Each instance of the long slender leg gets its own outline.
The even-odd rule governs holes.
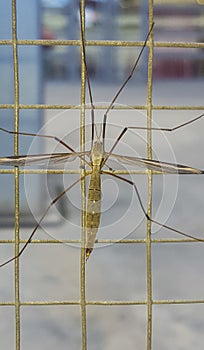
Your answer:
[[[171,128],[158,128],[154,127],[150,128],[144,127],[130,126],[123,128],[123,129],[114,143],[109,152],[107,157],[104,160],[104,164],[105,164],[107,160],[117,145],[121,139],[126,133],[129,130],[148,130],[159,131],[170,132],[175,131],[196,121],[204,117],[204,113],[188,121]]]
[[[77,180],[68,187],[55,197],[46,209],[42,215],[39,221],[31,233],[27,241],[19,252],[16,256],[14,256],[6,261],[4,263],[0,264],[0,268],[19,258],[22,254],[28,245],[31,241],[35,233],[40,226],[41,223],[45,217],[52,206],[66,193],[73,187],[87,176],[90,174],[86,174]]]
[[[103,124],[102,136],[103,140],[103,145],[105,149],[105,137],[106,127],[107,117],[109,112],[112,108],[114,103],[115,102],[122,91],[134,74],[135,70],[140,59],[145,48],[147,44],[148,39],[152,32],[153,31],[154,23],[153,23],[147,35],[143,46],[133,66],[129,75],[122,84],[121,86],[115,95],[110,104],[104,115]]]
[[[38,134],[33,133],[19,132],[11,131],[0,127],[0,131],[2,131],[6,133],[15,135],[15,134],[24,136],[28,136],[37,137],[53,139],[55,141],[61,144],[72,152],[74,152],[76,151],[64,142],[64,141],[57,137],[52,135]]]
[[[138,189],[135,183],[132,181],[115,174],[111,174],[105,171],[102,171],[102,174],[107,174],[119,179],[131,185],[134,189],[139,202],[141,208],[146,218],[151,221],[151,222],[156,224],[159,226],[172,231],[186,237],[200,242],[204,242],[204,239],[201,239],[193,236],[189,234],[174,228],[165,224],[163,224],[156,220],[150,217],[146,211],[144,206]]]
[[[57,137],[52,135],[38,134],[32,133],[20,132],[16,132],[12,131],[2,128],[0,128],[0,131],[2,131],[9,134],[16,134],[24,136],[30,136],[35,137],[48,138],[53,140],[59,143],[63,146],[71,151],[71,152],[76,153],[74,149],[72,148],[62,140],[61,139]],[[78,157],[84,161],[88,166],[89,164],[89,163],[82,155],[78,155]],[[39,155],[40,157],[40,154]]]

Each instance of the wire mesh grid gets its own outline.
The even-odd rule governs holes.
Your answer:
[[[16,350],[21,350],[21,312],[20,310],[22,306],[67,305],[79,305],[81,308],[81,342],[83,350],[88,349],[87,340],[87,320],[86,311],[88,305],[113,306],[123,306],[127,305],[131,306],[144,305],[147,309],[146,325],[147,329],[146,348],[149,350],[152,348],[153,311],[153,305],[164,304],[168,305],[185,304],[195,304],[204,303],[204,299],[187,300],[183,299],[167,300],[154,300],[152,293],[152,274],[151,251],[152,243],[171,243],[188,242],[192,244],[192,240],[188,239],[151,239],[151,226],[149,221],[147,221],[147,228],[146,239],[123,239],[119,242],[116,240],[100,240],[99,243],[107,242],[121,244],[146,244],[147,287],[146,300],[114,301],[101,301],[87,300],[86,297],[85,249],[81,248],[80,282],[81,284],[81,291],[80,300],[48,301],[35,301],[37,302],[22,301],[20,295],[19,261],[15,259],[15,300],[8,302],[0,302],[0,306],[13,306],[15,309],[15,318]],[[12,109],[14,114],[14,131],[18,133],[19,127],[19,109],[77,109],[80,107],[73,105],[59,105],[45,104],[41,105],[23,104],[19,103],[18,50],[18,46],[23,45],[72,45],[81,46],[80,40],[18,40],[17,35],[17,21],[16,0],[12,0],[12,40],[1,40],[0,45],[9,45],[13,47],[14,88],[15,96],[13,104],[1,104],[0,109]],[[152,34],[148,41],[148,70],[147,103],[144,105],[134,105],[133,108],[138,109],[143,109],[147,111],[147,126],[151,129],[151,119],[153,110],[200,110],[204,109],[202,105],[190,106],[182,105],[178,106],[172,105],[153,105],[152,100],[152,83],[153,47],[204,48],[204,43],[168,42],[153,42]],[[15,240],[1,240],[0,244],[15,244],[15,255],[19,250],[20,243],[25,243],[25,240],[20,239],[19,232],[19,174],[28,173],[62,173],[62,170],[36,170],[18,169],[16,166],[14,170],[1,169],[0,174],[13,174],[15,182]],[[85,90],[86,74],[82,54],[81,56],[81,138],[81,150],[83,151],[85,136]],[[103,45],[126,47],[142,46],[144,42],[110,41],[87,41],[85,45],[92,46],[105,46]],[[85,219],[84,215],[85,209],[85,184],[83,180],[82,185],[82,240],[75,240],[75,243],[81,243],[84,248],[85,236]],[[148,213],[151,217],[152,195],[152,173],[148,172]],[[151,139],[151,133],[149,129],[147,133],[148,157],[150,160],[152,156]],[[153,20],[153,11],[154,5],[152,0],[149,0],[149,27],[151,27]],[[18,135],[14,135],[14,154],[18,156]],[[81,0],[82,14],[82,27],[84,31],[84,11],[85,1]],[[53,240],[36,240],[31,243],[53,243]],[[74,170],[70,173],[79,173],[79,170]],[[104,106],[99,106],[95,108],[107,108]],[[115,109],[125,108],[119,106]]]

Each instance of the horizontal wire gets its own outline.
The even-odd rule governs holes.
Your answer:
[[[21,40],[17,40],[17,45],[22,45],[57,46],[80,46],[81,44],[80,40],[49,40],[39,39],[33,40],[23,39],[19,39]],[[86,42],[86,46],[100,46],[133,47],[143,47],[144,43],[144,41],[132,41],[110,40],[87,40]],[[154,41],[153,43],[153,47],[180,48],[204,48],[204,43],[202,42],[182,42]],[[0,40],[0,45],[12,45],[14,41],[7,39],[9,40]],[[146,46],[149,46],[149,43],[147,42]]]
[[[114,239],[98,239],[95,245],[106,244],[144,244],[146,243],[146,239],[124,239],[120,240]],[[54,239],[35,239],[28,243],[31,244],[81,244],[81,240],[79,239],[64,239],[60,240]],[[202,242],[188,238],[162,238],[160,239],[151,239],[151,242],[155,244],[168,243],[195,243],[200,244]],[[0,244],[13,244],[16,242],[12,239],[0,239]],[[20,239],[18,243],[23,244],[27,242],[27,240],[25,239]]]
[[[64,174],[75,175],[81,175],[79,170],[75,169],[71,170],[55,169],[36,169],[32,170],[22,169],[24,170],[19,170],[18,174],[31,175],[41,175],[50,174],[54,175],[61,174],[66,175]],[[115,171],[106,170],[105,174],[101,174],[101,176],[106,175],[113,175],[111,174],[120,175],[148,175],[148,170],[113,170]],[[165,173],[165,171],[152,171],[152,175],[171,176],[176,176],[174,175],[181,176],[179,175],[186,176],[195,176],[202,175],[202,173],[198,174],[190,173],[185,173],[181,174],[177,173]],[[0,169],[0,174],[15,174],[15,169]],[[92,174],[91,170],[86,172],[87,176]]]
[[[137,300],[125,301],[127,300],[121,301],[117,301],[113,300],[107,301],[108,300],[101,301],[97,301],[87,300],[85,305],[92,306],[128,306],[147,305],[147,301],[145,300]],[[61,301],[55,300],[57,301],[22,301],[20,302],[20,306],[34,306],[32,305],[39,306],[63,306],[80,305],[80,301],[76,300],[67,300]],[[159,300],[152,300],[152,304],[157,305],[168,305],[177,304],[175,305],[182,304],[204,304],[204,299],[163,299]],[[15,302],[6,301],[4,302],[0,302],[0,306],[15,306]]]
[[[32,175],[39,174],[74,174],[81,175],[80,170],[75,169],[71,170],[55,169],[22,169],[24,170],[19,170],[19,174],[28,174]],[[124,175],[146,175],[148,174],[148,170],[113,170],[115,171],[106,170],[106,174],[101,174],[102,176],[105,175],[117,174]],[[0,174],[13,174],[15,173],[15,169],[0,169]],[[167,173],[160,171],[152,171],[153,176],[154,175],[174,175],[175,177],[175,174]],[[87,175],[91,175],[92,171],[87,171],[86,173]],[[190,174],[182,174],[182,176],[185,175],[194,175],[196,174],[192,174],[188,173]]]
[[[57,109],[74,110],[80,110],[80,105],[64,105],[42,104],[19,104],[19,109],[49,109],[53,110]],[[154,110],[202,110],[204,109],[204,105],[153,105],[152,108]],[[146,110],[148,106],[144,105],[116,105],[111,109],[116,110],[129,110],[133,109],[140,110]],[[0,104],[0,109],[12,109],[14,108],[14,104]],[[97,105],[93,107],[97,110],[105,110],[110,106],[108,105]],[[86,109],[89,110],[91,109],[91,105],[86,105]]]

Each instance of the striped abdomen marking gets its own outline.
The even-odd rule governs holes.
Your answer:
[[[87,208],[86,215],[86,259],[87,261],[93,249],[96,238],[97,233],[100,222],[101,210],[101,187],[100,170],[100,166],[93,166],[93,171],[91,175],[88,194]]]

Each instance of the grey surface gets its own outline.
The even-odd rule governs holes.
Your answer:
[[[21,301],[38,300],[80,300],[80,250],[76,247],[55,244],[47,246],[43,245],[32,245],[27,248],[21,259]],[[110,245],[94,250],[87,265],[87,300],[146,300],[146,253],[144,245]],[[152,246],[153,299],[203,299],[204,293],[203,271],[204,247],[202,243],[189,244],[161,244]],[[163,178],[154,176],[153,214],[161,221],[195,235],[204,236],[203,221],[204,190],[202,176],[180,176],[178,184],[172,176],[168,175]],[[81,349],[80,306],[55,306],[33,307],[21,307],[22,349]],[[145,349],[146,339],[146,306],[87,306],[88,349]],[[153,349],[199,349],[203,348],[204,305],[153,305]],[[145,224],[136,199],[126,184],[119,184],[109,177],[104,184],[104,210],[99,238],[145,237]],[[154,151],[158,158],[165,161],[172,161],[175,153],[175,161],[204,169],[203,154],[203,130],[204,120],[169,135],[166,142],[162,135],[154,134]],[[163,81],[155,83],[153,92],[154,104],[203,105],[203,81]],[[80,237],[80,205],[79,192],[69,193],[68,218],[63,220],[61,225],[44,226],[45,232],[39,231],[35,237],[47,238]],[[78,127],[79,116],[78,111],[72,113],[68,111],[60,115],[55,111],[47,111],[46,116],[45,133],[61,136]],[[79,102],[79,86],[60,83],[47,83],[46,90],[46,103],[75,103]],[[0,336],[2,348],[10,350],[14,348],[14,311],[11,306],[1,308],[0,319]],[[157,123],[162,126],[175,125],[200,114],[199,111],[168,112],[153,112]],[[6,301],[11,301],[14,297],[13,263],[0,270],[0,299]],[[118,103],[145,104],[145,85],[130,84]],[[112,113],[108,123],[126,126],[143,124],[143,115],[134,113]],[[137,137],[137,145],[131,132],[124,140],[122,146],[118,148],[117,153],[136,152],[145,157],[144,142]],[[94,84],[94,102],[105,102],[110,100],[117,88],[115,84],[111,86],[101,86]],[[144,176],[135,177],[145,204],[146,198],[146,181]],[[1,262],[13,254],[11,249],[1,245]],[[78,147],[77,132],[66,139],[72,147]],[[153,237],[176,237],[172,233],[160,229]],[[116,137],[118,130],[115,126],[110,126],[109,138]],[[22,228],[22,237],[28,236],[33,228]],[[3,230],[2,236],[10,237],[13,230]],[[73,177],[67,174],[66,184],[73,182]],[[51,142],[46,151],[52,150],[56,146]],[[153,232],[158,230],[153,226]]]

